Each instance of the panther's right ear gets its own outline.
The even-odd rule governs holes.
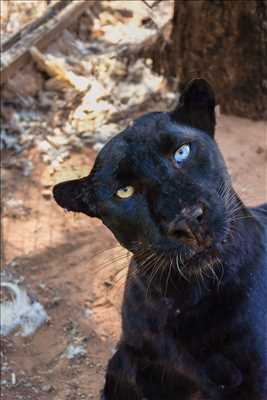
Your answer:
[[[171,114],[172,118],[177,122],[181,124],[188,125],[201,130],[207,133],[214,138],[216,121],[215,114],[215,109],[216,103],[214,91],[209,83],[205,79],[199,78],[198,79],[194,79],[187,84],[182,92],[177,106]]]
[[[62,182],[54,186],[53,191],[53,195],[58,205],[65,209],[69,211],[77,212],[81,212],[89,216],[94,217],[98,217],[96,205],[92,185],[90,181],[90,177],[83,178]]]

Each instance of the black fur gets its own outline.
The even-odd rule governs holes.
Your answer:
[[[234,191],[222,157],[214,140],[215,120],[215,99],[212,89],[206,81],[199,79],[188,83],[177,107],[172,113],[150,113],[140,118],[110,141],[101,151],[89,176],[79,180],[60,183],[54,187],[54,197],[61,207],[102,219],[121,244],[133,253],[125,289],[122,313],[122,335],[117,351],[108,364],[103,398],[107,400],[158,400],[267,400],[267,204],[252,209],[245,206]],[[182,144],[189,144],[191,152],[188,158],[180,164],[174,160],[174,153]],[[135,190],[134,194],[125,200],[115,194],[119,188],[131,185]]]

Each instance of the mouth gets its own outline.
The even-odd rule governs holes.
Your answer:
[[[203,272],[211,270],[218,264],[220,263],[220,258],[218,250],[212,246],[209,246],[199,251],[191,252],[190,256],[185,257],[183,261],[183,270],[185,274],[192,275],[200,274]]]
[[[219,280],[220,269],[216,267],[221,265],[221,250],[220,246],[213,243],[210,243],[197,249],[192,247],[184,246],[177,248],[178,247],[166,248],[155,248],[149,247],[139,256],[138,252],[133,252],[136,260],[140,263],[142,269],[146,270],[150,273],[154,266],[158,270],[162,268],[167,272],[171,270],[176,271],[180,276],[182,278],[188,281],[200,278],[202,279],[206,277]]]

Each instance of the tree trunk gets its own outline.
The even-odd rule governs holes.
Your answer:
[[[182,87],[186,81],[196,77],[203,77],[209,80],[218,94],[218,101],[223,112],[256,119],[267,119],[267,0],[176,0],[173,19],[172,42],[168,50],[168,59],[172,74],[179,78]]]

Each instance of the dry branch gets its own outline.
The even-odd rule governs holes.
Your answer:
[[[3,44],[1,63],[1,77],[0,82],[1,84],[7,81],[17,70],[30,61],[31,58],[29,50],[33,46],[41,50],[45,49],[53,39],[56,39],[58,34],[68,26],[73,24],[78,17],[90,6],[94,5],[94,1],[80,0],[70,1],[72,0],[61,0],[52,7],[49,7],[45,14],[14,35]]]
[[[70,3],[70,0],[65,0],[67,1],[60,1],[57,3],[49,7],[45,13],[40,17],[36,19],[32,22],[28,24],[19,31],[6,40],[2,43],[2,52],[6,51],[12,46],[16,43],[24,36],[31,33],[32,32],[41,25],[45,23],[63,9]]]

